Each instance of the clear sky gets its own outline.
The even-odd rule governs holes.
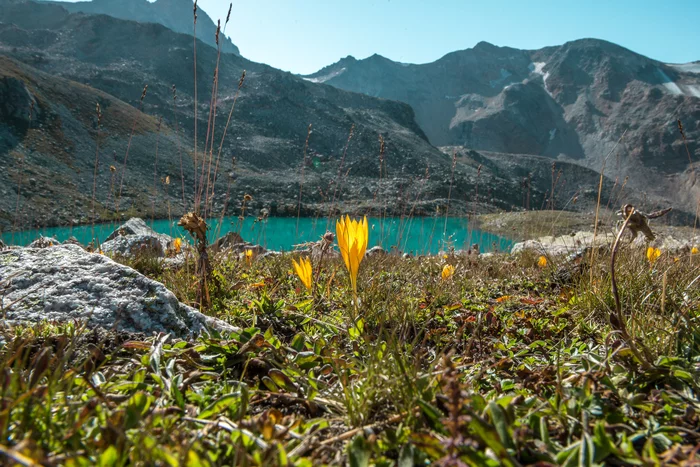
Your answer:
[[[700,59],[700,0],[364,0],[236,0],[227,32],[246,58],[297,73],[311,73],[348,55],[363,58],[376,53],[397,61],[415,63],[431,62],[452,51],[468,48],[483,40],[497,45],[528,49],[561,44],[570,40],[591,37],[608,40],[655,59],[673,63],[683,63]],[[230,0],[199,0],[198,4],[215,20],[225,19]]]

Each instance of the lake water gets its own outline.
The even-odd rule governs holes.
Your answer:
[[[495,248],[501,251],[507,250],[512,246],[512,242],[496,235],[469,228],[467,220],[463,218],[447,218],[421,217],[406,218],[389,217],[385,218],[368,218],[370,233],[369,247],[379,245],[386,249],[396,247],[402,251],[417,254],[434,254],[451,246],[459,250],[473,244],[479,244],[482,252],[491,251]],[[328,229],[335,233],[335,218],[330,223],[328,219],[316,218],[290,218],[274,217],[262,222],[256,222],[254,218],[247,218],[241,226],[237,217],[228,217],[222,222],[211,220],[209,232],[210,241],[230,231],[238,231],[245,241],[262,245],[269,249],[283,251],[292,250],[296,244],[318,240]],[[73,236],[82,244],[88,244],[95,237],[102,241],[121,224],[109,223],[92,226],[56,227],[12,233],[6,232],[0,235],[5,244],[27,245],[40,236],[53,237],[62,242]],[[177,225],[177,219],[146,221],[156,232],[190,239],[189,235]]]

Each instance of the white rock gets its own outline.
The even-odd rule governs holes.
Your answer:
[[[615,240],[611,232],[598,232],[595,237],[595,243],[593,232],[576,232],[576,235],[565,235],[556,237],[550,236],[544,237],[534,240],[529,240],[515,244],[511,250],[511,254],[521,253],[526,250],[530,250],[540,254],[553,256],[570,254],[588,246],[601,246],[610,244]]]
[[[0,285],[5,289],[0,299],[0,306],[8,324],[33,323],[45,320],[59,322],[86,321],[89,326],[143,333],[165,332],[180,337],[196,336],[209,329],[221,331],[232,331],[237,330],[222,321],[205,316],[196,310],[179,302],[173,293],[160,283],[147,278],[131,268],[119,264],[102,255],[89,253],[75,245],[60,245],[44,249],[25,248],[4,250],[0,252]]]
[[[110,234],[101,246],[103,252],[113,255],[117,254],[122,256],[133,257],[144,254],[156,257],[164,257],[169,247],[173,241],[173,238],[167,235],[157,233],[152,229],[140,218],[131,218],[124,224]]]

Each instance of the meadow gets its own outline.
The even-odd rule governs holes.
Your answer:
[[[19,465],[402,465],[693,465],[698,443],[698,379],[700,292],[700,256],[696,252],[678,256],[631,247],[619,248],[614,266],[617,293],[612,290],[610,252],[602,252],[577,264],[533,254],[480,256],[449,255],[403,258],[392,254],[364,258],[362,224],[351,220],[346,228],[339,224],[334,240],[320,240],[327,255],[287,255],[257,259],[251,254],[219,254],[212,258],[211,306],[207,312],[242,329],[229,335],[208,335],[192,341],[87,329],[79,323],[3,329],[0,429],[0,455]],[[197,304],[199,278],[192,253],[185,267],[171,271],[150,260],[130,264],[167,285],[185,303]]]

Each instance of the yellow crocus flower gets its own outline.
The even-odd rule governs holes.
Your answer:
[[[292,258],[293,266],[296,273],[306,288],[310,290],[312,285],[312,268],[310,260],[307,258],[301,258],[298,263]]]
[[[699,253],[700,251],[697,246],[696,248],[695,245],[691,250],[691,254],[694,255]]]
[[[537,263],[540,268],[545,268],[547,265],[547,258],[544,256],[540,256]]]
[[[651,247],[649,247],[646,252],[646,256],[650,263],[654,263],[660,256],[661,254],[661,250],[657,248]]]
[[[249,249],[246,249],[245,252],[245,257],[247,265],[250,266],[252,260],[253,254],[253,250]]]
[[[455,271],[455,267],[451,265],[448,264],[443,267],[441,275],[442,279],[445,280],[449,279],[453,276]]]
[[[352,287],[355,295],[357,294],[357,277],[359,270],[360,264],[364,258],[368,243],[368,225],[366,215],[362,221],[356,220],[351,220],[348,215],[336,222],[336,232],[339,249],[349,273]]]

